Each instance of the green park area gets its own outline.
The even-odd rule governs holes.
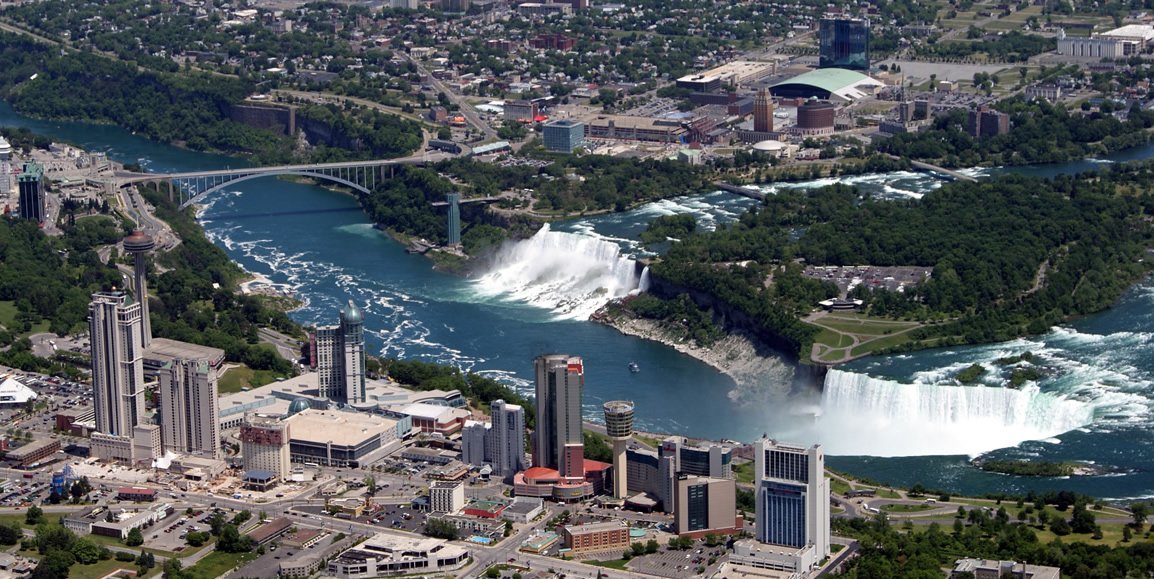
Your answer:
[[[827,363],[838,363],[896,346],[908,340],[907,332],[921,326],[919,322],[901,321],[875,318],[856,312],[820,312],[807,317],[805,321],[821,329],[815,340],[811,353],[811,359],[816,362]]]

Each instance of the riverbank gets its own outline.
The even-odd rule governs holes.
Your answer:
[[[784,384],[770,378],[780,374],[786,364],[783,357],[760,342],[754,337],[741,330],[727,332],[723,338],[707,346],[703,346],[691,339],[680,338],[665,328],[657,321],[625,314],[613,316],[595,314],[590,320],[612,327],[624,335],[657,342],[708,365],[733,379],[739,386],[730,393],[730,398],[736,401],[749,398],[753,394],[763,397],[779,398],[788,394],[788,383]],[[643,373],[646,368],[638,368]]]

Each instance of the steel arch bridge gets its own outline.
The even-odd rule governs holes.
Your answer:
[[[116,180],[116,188],[145,183],[167,183],[170,200],[178,201],[181,209],[191,206],[211,194],[232,185],[245,181],[260,178],[287,175],[303,176],[340,184],[368,194],[377,183],[392,177],[394,168],[398,165],[420,165],[429,162],[425,157],[411,158],[298,165],[291,165],[162,174],[146,174],[132,173],[119,175]]]

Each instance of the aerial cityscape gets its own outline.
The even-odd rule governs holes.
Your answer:
[[[307,577],[854,579],[901,577],[1080,579],[1154,576],[1154,355],[1154,188],[1154,17],[1149,6],[1112,1],[638,2],[467,0],[180,0],[19,0],[0,4],[0,450],[0,576],[46,578],[159,577],[177,579]]]

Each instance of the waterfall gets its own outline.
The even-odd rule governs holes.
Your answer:
[[[638,288],[638,279],[635,262],[621,254],[620,247],[608,241],[578,234],[551,231],[547,223],[531,238],[508,245],[499,251],[489,272],[476,281],[476,289],[481,295],[525,302],[552,311],[558,318],[585,319],[611,299],[621,297]]]
[[[904,456],[964,454],[975,455],[992,450],[1016,445],[1024,441],[1047,439],[1089,424],[1096,418],[1093,404],[1041,391],[1035,384],[1016,389],[998,387],[921,384],[905,384],[832,368],[826,377],[817,427],[820,436],[828,439],[827,453],[847,455]]]
[[[650,284],[650,271],[649,266],[645,266],[642,271],[639,282],[638,287],[639,292],[643,292],[648,291]]]

